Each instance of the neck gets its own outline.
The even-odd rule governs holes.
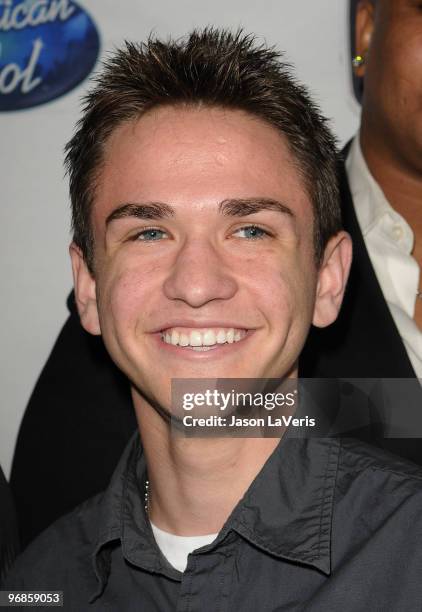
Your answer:
[[[413,230],[415,237],[415,244],[414,255],[420,265],[422,261],[422,174],[421,170],[409,164],[389,147],[380,145],[376,136],[368,131],[363,122],[360,137],[361,148],[370,172],[380,186],[390,204],[399,214],[403,216]]]
[[[134,390],[132,393],[148,470],[149,488],[149,518],[156,526],[170,533],[187,536],[211,534],[219,532],[231,513],[279,442],[279,439],[269,438],[184,438],[172,434],[168,423]]]

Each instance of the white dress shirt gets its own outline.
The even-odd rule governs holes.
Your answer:
[[[346,168],[357,217],[369,255],[379,283],[412,365],[418,378],[422,378],[422,333],[413,319],[419,284],[420,269],[418,264],[412,255],[414,236],[410,227],[403,217],[392,208],[381,189],[371,174],[363,156],[357,134],[353,141],[346,162]]]

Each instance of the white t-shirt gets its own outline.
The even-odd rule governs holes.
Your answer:
[[[214,541],[218,534],[212,534],[200,536],[179,536],[164,531],[160,529],[151,522],[151,527],[158,546],[163,554],[172,566],[181,572],[185,571],[187,563],[188,555],[195,550],[209,544]]]

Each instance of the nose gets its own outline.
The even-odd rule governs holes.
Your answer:
[[[222,257],[217,251],[216,247],[202,238],[190,239],[182,246],[175,259],[171,270],[164,284],[164,293],[169,299],[182,301],[194,308],[198,308],[214,300],[228,300],[234,296],[238,287],[237,282]]]

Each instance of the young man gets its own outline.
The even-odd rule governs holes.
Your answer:
[[[401,419],[403,440],[394,440],[388,428],[375,428],[370,441],[422,464],[421,390],[417,379],[422,377],[421,289],[419,285],[421,226],[419,209],[422,198],[421,61],[422,39],[420,35],[422,13],[419,3],[413,0],[362,0],[357,13],[355,71],[364,81],[361,139],[358,135],[344,153],[347,163],[341,174],[342,221],[353,241],[354,257],[345,298],[337,321],[327,328],[312,328],[300,359],[300,374],[305,377],[396,378],[410,379],[406,385],[406,410]],[[14,458],[11,483],[16,500],[22,537],[25,544],[56,518],[106,486],[115,464],[136,425],[126,382],[109,358],[100,339],[83,332],[72,296],[68,302],[71,313],[36,386],[23,420]],[[373,421],[389,421],[380,401]],[[70,461],[68,449],[73,447],[76,438],[79,446]],[[67,431],[65,439],[59,433]]]
[[[285,610],[417,610],[421,600],[422,472],[418,468],[356,442],[325,438],[253,438],[235,437],[188,439],[171,433],[171,379],[273,378],[296,379],[298,359],[311,323],[323,327],[337,318],[351,260],[351,238],[341,230],[336,179],[336,152],[331,135],[305,91],[295,83],[275,51],[256,46],[254,38],[206,29],[178,42],[149,41],[146,45],[129,45],[109,61],[87,98],[83,117],[67,149],[75,237],[71,247],[77,305],[83,327],[93,334],[101,334],[112,358],[129,379],[139,430],[128,446],[106,492],[89,501],[51,527],[31,545],[10,574],[7,588],[63,590],[65,607],[74,610]]]

